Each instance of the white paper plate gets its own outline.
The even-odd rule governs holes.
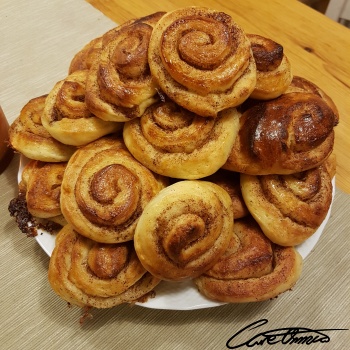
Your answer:
[[[205,308],[210,308],[226,304],[224,303],[216,302],[208,299],[203,296],[197,291],[196,287],[192,281],[178,282],[170,282],[162,281],[155,289],[156,297],[150,299],[146,302],[136,304],[147,308],[173,310],[191,310]],[[298,246],[296,248],[303,258],[304,260],[315,246],[321,235],[329,219],[331,211],[332,205],[331,206],[326,217],[316,232],[308,239]],[[35,238],[38,243],[45,252],[46,252],[50,257],[55,245],[55,236],[43,230],[38,229],[38,234]],[[20,181],[23,168],[28,161],[28,159],[21,155],[18,176],[18,182]],[[333,188],[333,203],[335,192],[335,179],[332,180]]]

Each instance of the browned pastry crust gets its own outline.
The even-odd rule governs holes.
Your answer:
[[[210,175],[219,169],[226,162],[238,131],[240,115],[234,107],[224,111],[216,118],[204,118],[185,109],[168,99],[166,102],[160,102],[149,107],[141,117],[125,123],[123,133],[125,144],[136,159],[156,173],[174,178],[195,179]]]
[[[9,129],[9,142],[11,147],[20,153],[31,159],[47,162],[62,162],[68,160],[75,150],[75,147],[69,146],[62,143],[52,137],[42,124],[41,118],[44,108],[47,95],[43,95],[32,99],[25,104],[21,111],[19,116],[14,120]]]
[[[233,171],[254,175],[275,174],[287,174],[299,172],[315,167],[324,162],[333,150],[334,142],[334,127],[336,123],[336,117],[332,110],[325,101],[315,94],[295,92],[286,94],[272,100],[256,103],[242,114],[238,135],[229,157],[223,168]]]
[[[74,72],[63,80],[57,82],[47,97],[41,120],[43,125],[54,138],[67,145],[82,146],[103,136],[121,129],[123,124],[119,123],[105,121],[93,115],[85,103],[86,91],[86,82],[88,70],[80,70]]]
[[[292,80],[292,76],[291,65],[283,50],[283,46],[270,39],[254,34],[246,34],[251,43],[252,50],[256,65],[257,71],[257,80],[255,88],[249,98],[266,100],[276,98],[286,91]]]
[[[70,64],[68,72],[70,74],[78,70],[83,70],[90,69],[93,61],[99,56],[102,46],[102,37],[98,37],[93,39],[87,44],[78,52],[74,56]]]
[[[103,120],[123,122],[140,116],[148,106],[157,101],[157,91],[156,86],[151,76],[147,59],[149,40],[154,26],[159,19],[163,16],[164,12],[157,12],[152,15],[128,22],[123,25],[108,32],[102,37],[102,48],[100,54],[94,61],[90,69],[87,81],[87,87],[86,102],[90,110],[96,115]]]
[[[327,170],[330,175],[331,180],[332,179],[335,177],[336,173],[337,165],[337,161],[335,152],[333,151],[329,157],[325,160],[324,165],[325,166]]]
[[[314,234],[325,218],[330,207],[332,199],[332,184],[330,175],[325,166],[322,165],[304,172],[290,175],[274,175],[256,176],[241,174],[241,185],[243,197],[250,212],[260,226],[265,235],[272,241],[277,244],[285,246],[294,246],[301,243]]]
[[[25,193],[28,212],[38,218],[47,219],[53,221],[62,225],[67,224],[62,214],[60,204],[60,190],[63,177],[67,162],[53,163],[47,163],[39,161],[31,160],[23,169],[21,181],[19,185],[19,191]]]
[[[150,275],[141,265],[135,253],[132,242],[108,245],[95,242],[78,234],[70,225],[65,225],[57,235],[54,249],[50,261],[48,273],[49,282],[53,290],[62,298],[71,304],[83,307],[108,308],[124,303],[133,303],[143,298],[154,289],[160,280]]]
[[[204,178],[201,180],[209,181],[214,183],[218,185],[228,192],[231,198],[233,206],[233,216],[235,220],[243,217],[249,214],[249,212],[243,199],[240,186],[240,174],[238,173],[222,169],[221,169],[212,175]]]
[[[162,17],[153,30],[150,42],[148,59],[152,75],[166,95],[185,108],[204,117],[216,117],[219,111],[231,107],[235,107],[247,99],[254,88],[256,81],[256,69],[250,46],[250,42],[242,30],[233,20],[230,16],[224,13],[202,7],[186,7],[168,13]]]
[[[224,302],[239,303],[263,301],[269,299],[274,298],[293,287],[301,275],[303,261],[299,253],[292,247],[282,247],[272,244],[262,232],[256,222],[249,216],[235,222],[234,230],[235,234],[232,239],[230,247],[214,266],[203,274],[194,280],[200,293],[213,300]]]
[[[164,189],[150,201],[144,210],[137,225],[134,238],[135,250],[143,266],[153,275],[164,280],[179,281],[196,277],[212,266],[226,250],[233,231],[233,217],[232,202],[227,192],[217,185],[205,181],[191,180],[184,180],[171,185]]]
[[[98,242],[114,243],[132,240],[137,222],[144,208],[151,198],[157,194],[166,184],[165,179],[153,173],[138,162],[127,150],[121,138],[112,136],[102,138],[77,150],[68,163],[63,179],[61,191],[61,210],[66,219],[74,228],[79,233]]]
[[[294,76],[291,83],[285,93],[300,92],[311,93],[315,94],[323,99],[333,111],[335,115],[335,124],[336,126],[339,122],[339,113],[337,108],[330,96],[325,93],[322,89],[312,82],[302,77],[298,76]]]

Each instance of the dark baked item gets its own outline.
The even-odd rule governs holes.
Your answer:
[[[244,111],[240,120],[239,132],[229,157],[223,168],[233,171],[254,175],[277,174],[288,174],[300,172],[316,167],[325,161],[334,149],[334,128],[337,123],[337,118],[333,111],[323,99],[315,94],[302,92],[285,93],[274,100],[255,103]]]

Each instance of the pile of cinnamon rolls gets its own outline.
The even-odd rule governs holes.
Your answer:
[[[295,247],[314,234],[325,218],[332,201],[332,179],[335,175],[334,128],[339,120],[337,109],[331,99],[314,83],[292,74],[291,65],[280,44],[259,35],[248,34],[227,14],[203,7],[188,7],[165,13],[161,12],[129,21],[92,40],[72,58],[66,78],[56,83],[48,94],[30,99],[11,126],[9,133],[10,146],[30,160],[23,171],[19,189],[33,217],[56,222],[61,225],[49,264],[48,279],[54,291],[69,303],[83,307],[109,308],[119,304],[145,301],[162,281],[192,280],[201,294],[213,300],[235,303],[260,301],[273,298],[293,287],[301,275],[302,258]]]

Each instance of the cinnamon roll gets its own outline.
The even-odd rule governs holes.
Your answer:
[[[117,243],[132,240],[137,222],[144,208],[151,198],[155,196],[166,184],[165,178],[156,175],[142,165],[127,151],[121,138],[115,137],[104,137],[77,150],[68,163],[63,179],[61,191],[61,206],[62,212],[68,222],[82,235],[102,243]]]
[[[98,37],[93,39],[88,43],[78,52],[74,56],[70,63],[68,73],[71,74],[76,71],[90,69],[93,61],[99,56],[102,46],[102,37]]]
[[[19,185],[20,192],[25,193],[26,202],[29,213],[35,217],[43,219],[47,219],[63,226],[66,222],[62,214],[60,204],[60,189],[67,162],[50,163],[32,160],[24,167],[22,174],[21,181]]]
[[[86,103],[91,111],[100,118],[104,120],[111,121],[123,122],[140,116],[148,106],[157,101],[157,91],[156,86],[151,76],[147,57],[149,41],[155,23],[164,15],[163,11],[152,15],[135,20],[106,33],[102,38],[103,46],[99,56],[93,63],[88,74],[87,85]]]
[[[336,117],[332,110],[325,101],[315,94],[295,92],[282,95],[275,99],[256,103],[251,107],[244,111],[240,120],[239,132],[228,159],[223,168],[229,170],[254,175],[277,174],[287,174],[300,172],[317,166],[325,161],[332,151],[334,146],[334,127],[336,123]]]
[[[86,92],[86,81],[88,70],[82,70],[74,72],[63,80],[57,82],[47,97],[41,120],[43,125],[54,138],[67,145],[82,146],[103,136],[121,129],[123,124],[119,123],[105,121],[93,115],[89,110],[85,102]]]
[[[141,117],[125,123],[123,133],[125,144],[134,157],[151,170],[156,173],[174,178],[191,179],[196,179],[210,175],[216,171],[226,162],[238,131],[239,119],[240,115],[234,107],[224,111],[216,118],[205,118],[192,113],[169,100],[150,106]]]
[[[302,92],[307,93],[311,93],[315,94],[323,99],[328,105],[332,110],[335,116],[335,125],[339,123],[339,113],[337,108],[335,104],[329,95],[328,95],[318,86],[305,78],[298,76],[294,76],[291,82],[291,83],[285,92],[285,93]]]
[[[247,99],[254,89],[256,82],[256,68],[249,40],[243,31],[233,20],[230,16],[224,13],[202,7],[187,7],[170,12],[163,16],[156,25],[152,33],[149,46],[148,60],[153,77],[167,96],[183,107],[195,113],[205,117],[216,117],[219,112],[224,109],[237,106]]]
[[[299,253],[292,247],[283,247],[273,244],[266,238],[257,224],[249,215],[248,217],[235,221],[234,230],[235,234],[231,240],[230,247],[213,267],[194,280],[200,293],[211,299],[222,302],[237,303],[256,302],[271,299],[292,288],[298,280],[301,274],[303,262]]]
[[[141,265],[135,253],[132,242],[113,244],[98,243],[78,234],[70,225],[65,225],[57,235],[54,249],[50,260],[48,272],[48,280],[53,290],[62,298],[71,304],[83,307],[108,308],[124,303],[133,303],[145,298],[160,281],[148,273]]]
[[[289,175],[274,175],[256,176],[241,174],[241,185],[243,197],[250,212],[260,226],[265,235],[272,241],[277,244],[284,246],[294,246],[301,243],[314,234],[325,218],[330,207],[332,199],[332,184],[329,172],[324,165],[303,172]]]
[[[245,203],[241,192],[240,183],[240,174],[235,172],[227,171],[229,170],[220,169],[212,175],[211,175],[202,179],[203,180],[215,183],[227,191],[231,198],[233,206],[233,216],[235,220],[243,217],[249,214],[249,212]]]
[[[43,95],[32,99],[27,102],[21,110],[19,116],[14,120],[9,129],[9,142],[11,147],[28,158],[45,162],[63,162],[68,160],[75,151],[75,147],[69,146],[62,143],[52,137],[42,124],[41,118],[44,108],[47,95]]]
[[[291,65],[283,50],[283,46],[268,38],[254,34],[246,34],[251,43],[252,50],[256,65],[257,73],[257,78],[256,85],[250,96],[251,98],[258,99],[267,100],[275,98],[279,96],[286,91],[292,80],[292,76]]]
[[[164,189],[148,203],[141,216],[136,228],[134,239],[135,250],[143,266],[153,275],[163,280],[178,281],[193,278],[201,274],[215,263],[227,248],[230,238],[233,233],[233,217],[232,202],[228,193],[219,186],[209,182],[194,180],[184,180],[171,185]]]

